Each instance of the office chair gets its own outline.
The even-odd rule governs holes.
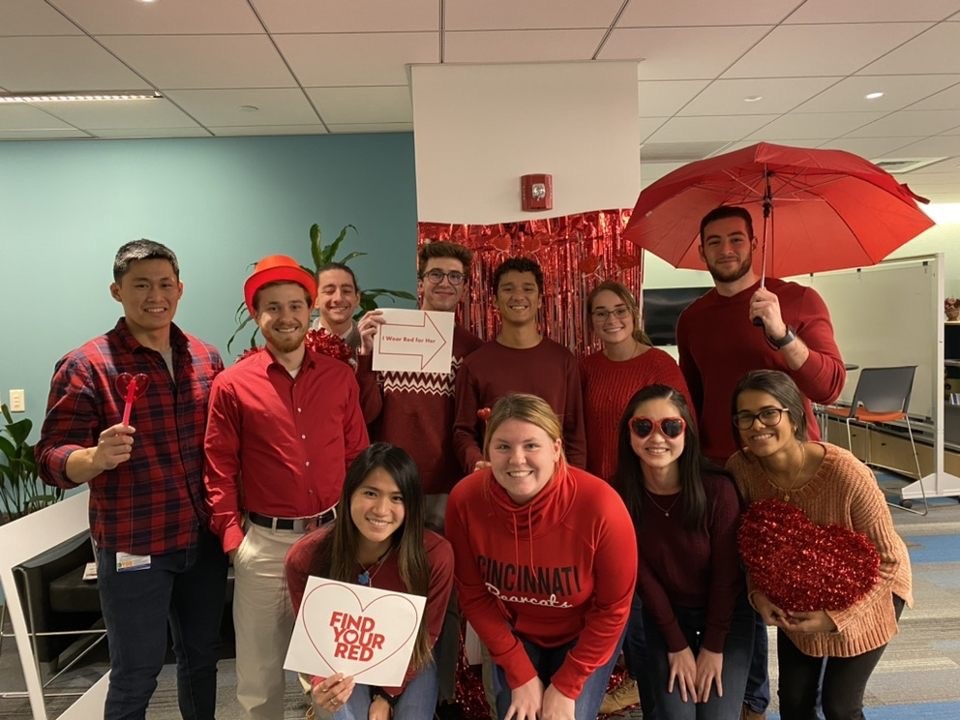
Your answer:
[[[871,427],[880,423],[903,421],[906,426],[912,449],[924,507],[923,511],[914,510],[901,504],[887,501],[887,505],[920,515],[927,515],[928,507],[915,441],[908,413],[916,366],[903,366],[899,367],[862,368],[850,407],[829,406],[822,408],[828,416],[843,420],[846,426],[848,447],[852,449],[851,422],[856,421],[864,425],[868,431],[866,465],[872,465],[869,437]]]

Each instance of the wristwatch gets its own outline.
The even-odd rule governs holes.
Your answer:
[[[392,710],[400,699],[400,695],[392,696],[380,687],[374,686],[370,686],[371,701],[377,697],[381,698],[387,702]]]
[[[774,348],[778,350],[781,349],[796,339],[795,331],[788,325],[786,328],[786,334],[782,337],[778,339],[774,339],[766,336],[768,343]]]

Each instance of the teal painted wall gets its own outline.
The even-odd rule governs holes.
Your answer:
[[[165,243],[178,254],[185,289],[175,321],[185,330],[216,344],[224,354],[250,263],[267,254],[286,253],[309,265],[308,226],[317,221],[330,240],[344,224],[353,223],[360,232],[343,247],[370,253],[352,263],[362,285],[415,291],[416,199],[412,134],[104,141],[0,142],[0,296],[3,324],[0,334],[0,392],[5,403],[10,388],[25,388],[28,414],[39,429],[54,364],[65,352],[113,326],[123,310],[109,295],[113,255],[123,242],[144,237]]]

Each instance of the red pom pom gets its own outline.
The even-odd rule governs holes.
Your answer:
[[[317,353],[322,354],[349,364],[354,356],[352,348],[340,337],[325,331],[312,329],[307,332],[305,340],[305,346],[309,349]]]
[[[876,547],[864,534],[837,525],[817,526],[796,506],[774,499],[767,499],[753,503],[745,514],[738,535],[739,550],[755,587],[782,609],[795,612],[845,609],[860,600],[878,580],[880,559]]]

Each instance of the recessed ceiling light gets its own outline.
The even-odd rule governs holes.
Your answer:
[[[870,100],[877,99],[884,96],[884,92],[877,91],[875,92],[871,92],[865,95],[865,99]]]
[[[757,95],[751,95],[753,96],[748,96],[743,99],[745,103],[746,102],[751,103],[761,101],[763,98],[763,96]]]

